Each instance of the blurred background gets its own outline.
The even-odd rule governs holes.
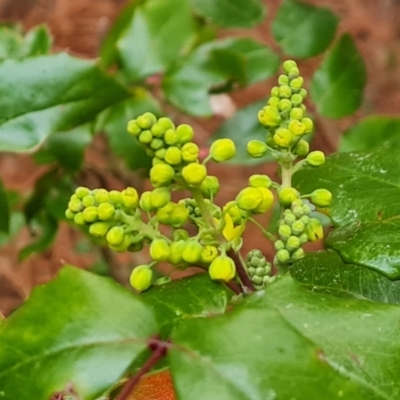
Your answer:
[[[25,155],[6,152],[0,153],[0,176],[9,197],[13,216],[9,234],[0,234],[0,312],[7,315],[26,299],[33,287],[51,279],[63,264],[67,263],[112,276],[124,284],[133,266],[146,260],[146,253],[124,254],[120,255],[94,244],[74,227],[60,219],[50,233],[34,218],[27,220],[26,204],[34,207],[39,194],[48,191],[48,187],[37,185],[41,178],[54,168],[54,162],[46,162],[43,153],[37,154],[36,150]],[[316,132],[311,141],[311,148],[323,150],[327,155],[340,149],[343,134],[352,130],[368,116],[376,115],[390,117],[383,122],[392,124],[393,130],[399,130],[396,119],[400,113],[400,2],[396,0],[307,0],[302,3],[330,10],[337,18],[332,40],[316,55],[300,57],[294,54],[307,88],[321,64],[343,33],[349,33],[364,63],[366,72],[366,84],[362,86],[362,100],[358,106],[335,117],[319,112],[317,102],[310,102],[307,106],[316,123]],[[46,24],[53,39],[52,53],[65,51],[76,57],[99,60],[104,52],[104,43],[112,41],[109,34],[122,12],[133,3],[125,0],[0,0],[0,21],[5,26],[16,24],[23,33],[40,24]],[[142,76],[136,80],[123,75],[125,67],[111,63],[105,67],[112,71],[121,67],[121,74],[116,77],[129,87],[143,86],[158,103],[163,112],[179,123],[189,123],[195,128],[197,144],[206,150],[211,136],[224,133],[224,124],[236,115],[237,111],[259,100],[265,100],[278,75],[276,68],[262,79],[228,87],[231,82],[217,90],[212,90],[209,99],[212,115],[203,116],[181,108],[171,102],[163,87],[163,71]],[[73,184],[119,190],[131,184],[141,190],[148,188],[145,164],[138,169],[121,162],[117,146],[110,137],[112,130],[100,129],[93,137],[84,144],[82,164],[70,174]],[[209,23],[201,13],[195,22],[202,28],[199,44],[215,38],[240,37],[250,38],[265,45],[282,60],[292,57],[293,51],[279,39],[279,24],[273,27],[277,20],[284,24],[278,14],[284,1],[264,0],[267,12],[260,18],[257,14],[248,26],[232,26],[228,23]],[[234,197],[240,188],[246,186],[248,177],[253,173],[267,173],[274,177],[277,169],[273,163],[254,164],[241,160],[233,164],[212,166],[210,172],[221,177],[222,189],[217,201],[222,204]],[[246,231],[244,252],[259,246],[270,258],[273,250],[252,225]],[[244,124],[234,123],[227,126],[231,129],[243,129],[242,137],[247,137],[246,129],[254,131],[252,124],[241,120]],[[338,62],[335,67],[339,76],[349,65]],[[324,32],[324,21],[314,25],[318,31]],[[259,221],[266,224],[271,216],[264,216]],[[141,43],[142,38],[137,34],[132,40]],[[347,102],[342,90],[339,101]],[[36,244],[22,255],[21,250]],[[343,58],[351,61],[352,53]],[[0,51],[4,47],[0,35]],[[298,40],[308,41],[306,35]],[[128,122],[122,117],[122,126]],[[302,36],[302,31],[293,34]]]

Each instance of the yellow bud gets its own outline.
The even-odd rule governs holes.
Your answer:
[[[321,207],[327,207],[331,204],[332,198],[332,194],[329,190],[323,189],[316,189],[311,195],[311,200],[316,206]]]
[[[323,229],[321,224],[319,220],[315,218],[310,218],[309,222],[305,228],[305,232],[308,236],[308,239],[312,242],[323,238]]]
[[[205,197],[208,198],[215,197],[219,190],[220,186],[218,178],[214,176],[206,176],[206,177],[203,181],[200,186],[200,189]]]
[[[203,182],[207,175],[207,170],[205,166],[201,164],[194,163],[190,163],[182,169],[182,176],[185,181],[189,184],[198,186],[199,185]]]
[[[192,141],[194,134],[193,128],[189,125],[185,124],[182,124],[177,127],[176,132],[180,143],[183,144],[187,143],[191,141]]]
[[[236,150],[235,143],[230,139],[224,138],[226,139],[221,139],[215,140],[212,144],[210,148],[210,154],[214,161],[219,162],[227,161],[233,158],[236,154]]]
[[[293,152],[297,155],[301,157],[303,157],[307,155],[309,151],[309,144],[306,140],[302,139],[300,139],[298,143],[295,146],[293,150]]]
[[[136,120],[130,120],[127,125],[127,129],[128,133],[132,134],[133,136],[137,136],[140,134],[141,130],[141,128],[137,125]]]
[[[323,152],[321,151],[314,151],[310,153],[309,153],[306,159],[307,163],[312,166],[317,167],[323,165],[325,162],[325,156]]]
[[[113,226],[108,232],[106,236],[106,238],[107,242],[111,245],[116,246],[122,243],[124,238],[125,233],[123,227],[119,226]]]
[[[183,260],[188,263],[193,265],[194,264],[199,263],[201,254],[203,247],[200,243],[195,240],[190,240],[186,242],[182,255]]]
[[[265,126],[272,127],[280,126],[279,125],[281,121],[281,117],[277,108],[272,106],[265,106],[263,109],[258,112],[258,116],[259,122]]]
[[[166,240],[162,239],[156,239],[154,240],[153,240],[150,246],[150,250],[149,250],[151,258],[156,261],[164,261],[168,259],[170,255],[170,248]]]
[[[205,246],[204,246],[201,252],[200,259],[200,261],[206,264],[208,264],[212,262],[217,256],[218,254],[218,250],[215,246],[207,245]]]
[[[280,147],[285,148],[287,148],[292,144],[293,140],[293,136],[291,132],[288,129],[284,128],[278,128],[275,132],[274,136],[273,137],[274,142]]]
[[[305,134],[305,128],[306,128],[304,124],[296,119],[292,119],[289,123],[288,126],[289,131],[295,136],[301,136]]]
[[[313,121],[309,118],[302,118],[301,122],[302,122],[305,127],[305,133],[311,133],[313,129]]]
[[[166,162],[171,165],[179,165],[182,161],[182,155],[181,151],[178,147],[172,146],[168,148],[167,149],[164,156],[165,163]]]
[[[115,208],[112,204],[108,203],[101,203],[97,208],[98,218],[103,221],[105,221],[113,219],[115,212]]]
[[[168,225],[171,223],[170,219],[172,212],[176,206],[176,204],[172,202],[169,202],[164,206],[158,209],[156,215],[159,222],[163,224]]]
[[[199,147],[194,143],[189,142],[191,143],[187,143],[182,146],[181,151],[182,160],[189,163],[197,161],[199,154]]]
[[[189,218],[189,211],[185,206],[184,204],[176,204],[173,208],[171,214],[170,212],[169,221],[170,225],[176,228],[181,226],[187,222]]]
[[[270,176],[259,174],[253,174],[255,175],[251,175],[249,179],[249,186],[252,187],[259,187],[270,188],[272,184],[272,180],[268,177]]]
[[[152,184],[156,187],[160,186],[164,186],[170,184],[173,178],[174,178],[175,172],[173,168],[170,165],[166,164],[158,164],[153,166],[150,170],[150,179]]]
[[[279,201],[282,205],[287,206],[291,205],[291,203],[295,200],[299,198],[299,192],[295,189],[291,187],[286,187],[279,190],[278,195]]]
[[[150,199],[151,208],[156,209],[163,207],[170,201],[171,197],[171,193],[169,189],[165,188],[157,188],[150,192],[149,201]]]
[[[169,259],[168,259],[171,264],[176,265],[181,264],[183,261],[182,255],[184,250],[186,246],[186,241],[184,240],[180,240],[173,242],[170,246],[170,254]]]
[[[236,269],[234,261],[229,257],[225,255],[222,255],[215,258],[210,265],[209,270],[209,274],[211,279],[220,281],[227,282],[231,281],[236,275]]]
[[[130,283],[133,288],[138,291],[144,291],[148,289],[151,285],[153,274],[152,269],[147,265],[140,265],[136,267],[135,267],[132,272],[130,276]]]
[[[141,194],[141,195],[139,203],[140,208],[144,211],[149,212],[153,210],[153,208],[151,200],[151,193],[150,191],[146,191]]]
[[[93,206],[89,206],[83,210],[83,217],[86,223],[88,223],[95,222],[98,218],[98,216],[97,207]],[[103,203],[106,204],[108,203]]]
[[[121,192],[121,202],[124,207],[131,209],[133,209],[137,208],[139,201],[139,197],[138,193],[136,189],[132,187],[128,187]]]
[[[239,192],[236,198],[237,205],[242,209],[248,211],[256,210],[255,209],[260,206],[263,200],[263,196],[259,188],[248,187],[243,189]]]
[[[268,189],[264,187],[258,187],[258,188],[262,194],[263,199],[261,203],[257,208],[252,211],[255,213],[260,214],[265,212],[271,208],[273,204],[274,200],[274,197],[272,192]]]
[[[104,237],[107,233],[111,225],[110,223],[106,222],[94,222],[96,223],[92,223],[89,227],[89,232],[92,236],[99,237]]]
[[[248,154],[254,158],[258,158],[263,157],[266,153],[268,149],[268,148],[266,143],[259,140],[252,140],[247,143],[247,150]]]

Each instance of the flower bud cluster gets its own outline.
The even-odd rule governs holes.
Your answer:
[[[276,252],[274,262],[275,266],[288,266],[293,262],[303,258],[304,254],[303,245],[309,241],[315,241],[323,237],[323,231],[321,223],[318,219],[310,217],[311,209],[309,205],[305,203],[300,199],[296,199],[291,203],[290,207],[285,209],[282,220],[281,218],[278,231],[279,239],[274,244]]]
[[[246,266],[247,272],[256,289],[259,290],[264,289],[265,285],[275,280],[271,276],[271,265],[266,259],[262,252],[258,249],[254,249],[249,252],[246,257]]]

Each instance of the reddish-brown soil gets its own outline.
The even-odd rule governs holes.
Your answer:
[[[348,31],[353,35],[366,63],[368,74],[368,82],[363,106],[354,116],[337,121],[325,119],[318,120],[318,130],[313,146],[329,153],[334,151],[341,133],[351,124],[364,115],[374,113],[395,115],[399,113],[400,97],[400,69],[399,65],[400,47],[400,2],[393,0],[339,0],[335,1],[313,0],[315,4],[328,6],[341,17],[340,32]],[[26,29],[40,23],[48,24],[54,37],[55,51],[66,50],[83,57],[96,57],[101,41],[115,17],[126,2],[122,0],[68,0],[0,0],[0,21],[20,21]],[[75,230],[63,225],[53,246],[43,254],[36,255],[23,262],[18,262],[17,252],[31,240],[29,232],[25,230],[9,245],[0,250],[0,311],[6,315],[14,309],[27,297],[34,286],[52,278],[64,262],[83,267],[91,266],[95,258],[92,254],[74,252],[74,245],[82,238]],[[0,158],[0,175],[8,188],[30,193],[36,178],[45,170],[33,162],[30,157],[2,154]],[[265,171],[274,174],[274,166],[268,166],[247,168],[215,166],[212,171],[223,176],[223,192],[221,202],[234,196],[245,183],[251,173]],[[277,49],[269,32],[269,28],[280,1],[266,0],[269,11],[265,22],[255,29],[235,33],[254,37]],[[234,108],[267,96],[271,81],[236,92],[232,96]],[[125,281],[131,264],[144,260],[145,255],[139,255],[133,260],[128,256],[117,258],[108,252],[103,254],[112,265],[112,273],[119,281]],[[207,138],[223,120],[221,116],[205,121],[179,116],[180,122],[190,122],[196,127],[199,143],[204,143]],[[271,250],[261,239],[255,227],[250,226],[245,237],[250,240],[245,244],[245,251],[258,245],[270,254]],[[102,166],[102,155],[98,148],[104,144],[99,141],[87,151],[87,163]],[[318,57],[300,62],[301,71],[306,78],[310,76],[322,58]],[[113,187],[121,187],[121,181],[113,177],[105,177]],[[127,179],[138,179],[129,175]]]

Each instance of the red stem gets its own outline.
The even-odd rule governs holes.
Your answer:
[[[245,288],[247,289],[246,292],[254,292],[255,288],[246,271],[238,255],[231,248],[227,253],[228,256],[233,259],[234,263],[235,263],[237,272],[242,283]]]

